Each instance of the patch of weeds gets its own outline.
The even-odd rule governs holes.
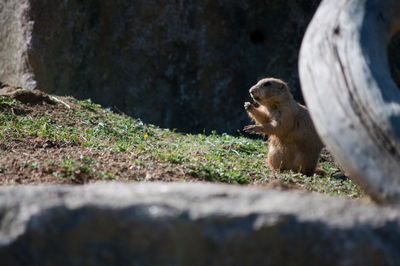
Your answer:
[[[5,173],[7,168],[3,165],[1,163],[0,165],[0,173]]]
[[[0,113],[14,115],[24,115],[28,112],[27,111],[20,107],[22,103],[10,97],[0,96]]]
[[[241,137],[235,137],[224,134],[220,136],[216,135],[210,135],[210,140],[213,140],[215,147],[218,147],[222,150],[220,151],[222,154],[227,153],[234,153],[237,155],[252,155],[266,152],[265,151],[263,142],[252,140]]]
[[[95,112],[99,109],[101,108],[101,106],[92,102],[91,99],[88,99],[84,100],[75,102],[78,103],[81,108],[88,111]]]
[[[146,165],[146,164],[145,160],[141,159],[136,159],[132,161],[132,164],[139,167],[145,167]]]
[[[20,165],[20,167],[25,168],[35,169],[35,170],[40,168],[40,163],[35,161],[22,161]]]
[[[320,164],[319,164],[322,170],[329,176],[331,176],[336,173],[340,171],[340,169],[331,163],[327,162],[320,162]]]
[[[350,179],[345,180],[337,179],[333,177],[329,176],[324,176],[322,177],[317,175],[309,176],[305,176],[300,174],[288,172],[276,176],[283,184],[292,185],[294,184],[298,187],[309,191],[313,191],[330,195],[335,196],[344,196],[354,198],[362,197],[363,193],[360,188],[353,183]]]
[[[94,161],[91,158],[85,157],[81,160],[68,159],[64,159],[60,164],[59,167],[59,171],[55,172],[54,174],[55,176],[68,179],[78,183],[86,183],[93,175],[93,171],[91,167]]]
[[[234,184],[248,184],[250,180],[245,176],[238,171],[234,169],[228,169],[222,164],[215,164],[209,163],[207,164],[203,164],[192,166],[188,174],[195,177],[208,181],[217,182],[222,182]]]
[[[127,152],[131,150],[132,150],[132,144],[128,142],[122,141],[121,141],[117,143],[113,146],[113,150],[117,152]]]
[[[105,180],[117,180],[118,178],[114,175],[112,173],[105,171],[101,171],[103,172],[99,172],[98,175],[100,179]]]
[[[0,96],[0,109],[1,111],[2,107],[7,107],[16,106],[18,102],[14,99],[10,97]]]
[[[77,159],[66,158],[60,163],[58,167],[58,171],[52,173],[57,177],[68,179],[73,181],[77,183],[87,183],[90,179],[94,179],[98,178],[104,180],[116,180],[118,179],[115,175],[108,171],[98,171],[98,164],[96,160],[88,156],[82,156],[81,158]]]
[[[40,168],[40,163],[38,162],[32,162],[30,165],[31,168],[36,170]]]
[[[175,164],[181,164],[185,163],[189,161],[185,156],[175,153],[160,153],[159,155],[159,159],[161,159],[161,160]]]

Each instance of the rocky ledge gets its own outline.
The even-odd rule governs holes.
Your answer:
[[[5,187],[0,189],[0,261],[5,265],[294,265],[400,265],[400,209],[393,207],[381,207],[361,202],[299,192],[289,192],[211,184],[173,184],[149,183],[132,185],[124,184],[99,184],[84,186],[61,186]]]

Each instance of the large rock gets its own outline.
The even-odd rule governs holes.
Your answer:
[[[0,0],[0,81],[29,88],[38,86],[46,92],[71,95],[83,98],[90,98],[104,105],[118,109],[143,120],[165,127],[170,127],[193,132],[215,130],[222,132],[235,132],[249,121],[241,106],[248,96],[247,89],[260,78],[266,76],[275,76],[288,80],[297,99],[301,99],[297,68],[298,51],[305,30],[320,0],[189,0],[169,1],[157,0],[119,1],[75,0],[62,1],[46,0]],[[390,59],[395,79],[400,83],[400,60],[397,52],[400,46],[398,42],[391,46]]]
[[[28,19],[29,9],[29,0],[14,1],[2,0],[0,2],[0,81],[21,85],[28,88],[33,88],[36,83],[33,70],[29,68],[29,64],[27,55],[28,47],[30,44],[32,28],[32,22]]]
[[[305,28],[320,0],[274,0],[270,1],[260,0],[190,0],[184,1],[142,0],[138,1],[122,0],[117,1],[77,0],[62,1],[46,0],[2,0],[0,4],[0,80],[10,84],[31,88],[38,86],[46,92],[89,98],[104,105],[117,108],[147,122],[188,131],[214,130],[228,132],[234,132],[242,127],[248,120],[242,106],[248,95],[248,88],[260,78],[269,75],[287,79],[299,98],[297,66],[297,55]]]
[[[21,187],[0,189],[0,265],[204,265],[308,265],[347,265],[400,265],[400,209],[369,205],[354,201],[332,198],[320,195],[295,192],[281,192],[251,188],[204,184],[142,184],[138,185],[116,184],[100,184],[81,187]]]

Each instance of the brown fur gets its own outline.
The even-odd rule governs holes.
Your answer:
[[[306,175],[313,175],[316,167],[320,152],[323,146],[316,132],[313,124],[306,107],[297,103],[294,99],[286,83],[281,80],[273,78],[266,78],[261,80],[249,90],[252,97],[260,106],[256,107],[247,101],[244,106],[249,115],[257,124],[247,126],[243,129],[249,133],[267,135],[269,136],[269,150],[267,158],[268,164],[272,170],[292,170],[296,172],[300,172]]]

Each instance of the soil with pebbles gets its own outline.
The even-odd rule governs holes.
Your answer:
[[[186,175],[183,166],[153,160],[140,165],[133,163],[138,159],[135,154],[127,152],[114,152],[109,150],[103,151],[81,146],[77,143],[59,142],[36,137],[21,139],[8,139],[0,142],[0,185],[52,183],[67,184],[80,184],[93,182],[114,180],[123,181],[179,181],[186,180],[190,181],[191,177]],[[79,108],[65,97],[56,97],[45,94],[37,90],[26,90],[1,84],[0,95],[14,98],[24,103],[15,108],[0,105],[0,112],[8,112],[18,115],[28,115],[34,117],[39,117],[50,114],[56,124],[62,120],[62,124],[72,126],[79,123],[74,116],[68,114],[68,108]],[[71,169],[62,165],[67,160],[75,163]],[[84,165],[90,163],[90,170]]]

